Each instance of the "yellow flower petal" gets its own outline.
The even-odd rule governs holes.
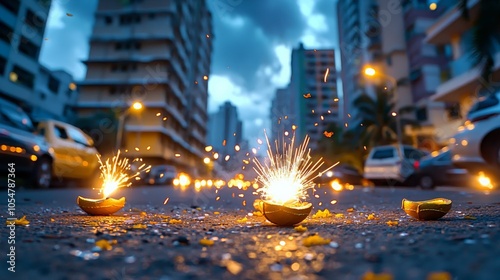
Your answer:
[[[320,218],[327,218],[332,216],[332,215],[328,209],[324,209],[322,212],[322,210],[318,210],[315,214],[314,213],[312,217],[313,219]]]
[[[214,245],[214,241],[212,240],[206,239],[204,238],[200,240],[199,243],[200,245],[205,246],[212,246]]]
[[[303,232],[307,231],[307,227],[305,227],[301,225],[294,227],[294,230],[298,232]]]
[[[325,239],[318,235],[312,235],[314,236],[309,236],[304,239],[303,241],[303,245],[307,247],[319,245],[325,245],[330,243],[332,241],[329,239]]]
[[[172,219],[168,222],[171,224],[178,224],[182,223],[182,220]]]
[[[364,280],[392,280],[393,278],[393,276],[389,273],[382,273],[376,274],[372,272],[366,272],[362,277],[361,279]]]
[[[12,225],[12,224],[21,226],[25,226],[29,224],[30,223],[26,218],[26,216],[21,217],[23,218],[12,220],[7,220],[6,223],[8,225]]]
[[[97,241],[96,240],[95,245],[103,250],[111,250],[112,248],[112,247],[111,243],[106,240],[102,239]]]
[[[248,218],[247,220],[247,217],[243,217],[245,218],[239,219],[236,221],[239,223],[243,223],[247,222]]]
[[[146,225],[142,224],[134,224],[132,227],[132,229],[146,229],[147,227]]]
[[[397,226],[398,225],[398,221],[388,221],[385,223],[389,226]]]

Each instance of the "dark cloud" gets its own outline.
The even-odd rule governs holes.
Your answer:
[[[63,69],[74,75],[78,79],[83,79],[85,72],[85,66],[80,62],[88,57],[89,49],[89,40],[92,30],[94,19],[94,14],[98,0],[75,1],[63,0],[54,0],[51,9],[49,16],[52,20],[57,19],[58,24],[54,26],[47,26],[44,36],[47,40],[44,41],[41,51],[40,59],[43,64],[53,69]],[[68,17],[67,13],[73,15]],[[62,23],[62,27],[58,25]]]
[[[280,43],[291,47],[297,45],[307,26],[302,14],[296,1],[280,0],[210,0],[209,4],[213,13],[214,31],[215,35],[212,73],[220,75],[227,75],[238,85],[249,91],[256,90],[258,86],[271,85],[270,76],[257,76],[257,72],[268,66],[276,73],[280,71],[281,67],[273,48]]]
[[[316,37],[319,42],[325,47],[332,47],[336,46],[338,41],[337,37],[338,31],[338,27],[337,16],[336,11],[337,1],[327,0],[315,0],[314,3],[313,14],[319,14],[325,16],[327,30],[323,32],[316,31]]]
[[[220,20],[214,20],[214,26],[215,32],[212,70],[212,74],[229,76],[234,83],[247,89],[252,89],[256,82],[256,73],[259,68],[266,65],[276,65],[278,61],[274,53],[272,46],[266,37],[245,20],[243,26],[232,26]]]
[[[235,7],[234,14],[236,14],[247,18],[270,39],[276,43],[295,44],[300,38],[307,27],[307,24],[302,14],[296,1],[282,0],[240,0],[242,4]]]

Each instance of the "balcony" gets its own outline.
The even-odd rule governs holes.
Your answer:
[[[460,10],[456,7],[452,9],[439,18],[431,27],[427,29],[425,42],[430,44],[443,45],[451,42],[452,37],[459,35],[465,32],[471,28],[472,24],[475,20],[479,11],[479,0],[468,0],[468,5],[470,13],[470,19],[468,20],[463,19],[462,15]]]
[[[453,72],[452,78],[441,84],[437,89],[435,94],[431,97],[433,101],[456,102],[460,103],[464,99],[473,95],[476,94],[477,90],[481,85],[480,72],[478,68],[467,67],[467,63],[471,63],[466,61],[467,56],[464,56],[450,64],[450,71]],[[493,75],[497,77],[500,76],[500,52],[497,52],[495,59],[495,65],[493,68]]]

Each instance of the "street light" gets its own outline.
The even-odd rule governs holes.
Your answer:
[[[364,72],[365,76],[371,77],[375,77],[378,76],[384,78],[389,81],[392,85],[393,90],[395,98],[394,99],[396,106],[397,106],[398,97],[397,90],[397,82],[395,78],[389,75],[377,71],[373,68],[368,66],[364,68]],[[395,112],[392,112],[392,116],[396,116],[396,125],[397,141],[400,146],[402,143],[402,138],[401,123],[400,114]]]
[[[134,101],[131,106],[121,113],[118,119],[118,126],[115,150],[119,150],[121,148],[125,121],[126,118],[130,112],[141,112],[144,107],[143,103],[139,101]]]

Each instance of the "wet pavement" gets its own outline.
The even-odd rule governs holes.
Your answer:
[[[500,273],[500,191],[487,192],[463,188],[440,188],[431,192],[408,188],[370,188],[356,187],[350,191],[335,192],[328,188],[321,188],[309,197],[314,206],[313,213],[302,223],[300,228],[274,226],[257,213],[252,205],[256,198],[251,189],[245,191],[234,188],[206,189],[196,192],[192,189],[182,190],[171,187],[134,187],[117,191],[116,198],[126,196],[126,207],[112,216],[103,217],[89,216],[80,210],[76,204],[76,196],[96,197],[96,191],[82,189],[18,190],[16,194],[16,218],[25,215],[30,225],[15,227],[15,273],[9,272],[7,260],[9,228],[2,227],[0,279],[259,279],[495,279]],[[417,221],[401,210],[401,199],[420,200],[442,197],[453,200],[452,210],[438,221]],[[316,215],[315,219],[312,215],[327,208],[331,215]],[[7,199],[2,199],[0,203],[5,210]],[[3,222],[8,217],[2,213]]]

